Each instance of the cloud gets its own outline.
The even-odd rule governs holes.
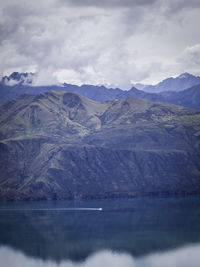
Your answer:
[[[178,55],[177,60],[178,64],[180,65],[182,70],[193,73],[197,75],[199,75],[200,57],[200,44],[196,44],[192,46],[188,46]]]
[[[79,0],[61,0],[61,2],[66,2],[72,5],[77,6],[91,6],[107,8],[111,8],[126,7],[133,7],[146,5],[150,5],[155,2],[157,1],[155,0],[122,0],[124,1],[118,0],[100,0],[102,1],[96,0],[83,0],[85,1]]]
[[[54,83],[60,81],[75,83],[110,84],[124,88],[131,88],[131,82],[154,82],[180,71],[187,64],[177,60],[177,56],[188,47],[200,43],[200,37],[196,32],[196,25],[200,23],[198,1],[172,0],[163,1],[159,0],[128,0],[124,1],[114,0],[107,1],[87,0],[48,0],[42,1],[10,0],[4,1],[0,0],[0,63],[1,61],[0,72],[6,74],[13,70],[20,70],[24,72],[29,70],[40,72],[35,84]]]
[[[32,81],[31,85],[33,86],[37,86],[54,85],[58,85],[59,83],[58,79],[57,78],[55,73],[55,69],[52,69],[50,65],[49,67],[43,69],[43,68],[38,72],[36,73],[32,79]]]
[[[47,260],[43,260],[29,257],[20,252],[4,246],[0,248],[0,262],[1,266],[12,267],[19,267],[23,266],[30,267],[37,267],[35,266],[45,267],[103,267],[101,266],[108,267],[112,266],[119,267],[161,267],[172,267],[170,266],[179,267],[198,267],[200,258],[199,254],[200,250],[200,245],[192,245],[181,248],[167,251],[167,252],[154,253],[143,257],[135,258],[128,254],[124,253],[118,253],[107,250],[98,252],[93,254],[89,257],[83,262],[78,263],[68,260],[64,260],[59,263],[53,261]]]
[[[172,12],[176,11],[174,12],[181,11],[183,9],[189,8],[191,9],[195,8],[200,7],[200,3],[199,0],[189,0],[191,1],[183,0],[175,0],[177,1],[171,0],[169,0],[167,1],[170,8]]]
[[[186,47],[179,57],[178,60],[188,67],[191,68],[199,68],[200,64],[200,44],[194,44],[196,45]]]

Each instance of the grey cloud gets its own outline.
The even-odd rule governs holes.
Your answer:
[[[173,7],[174,5],[174,9],[179,9],[179,10],[183,8],[193,8],[200,7],[200,1],[198,0],[189,0],[191,1],[186,0],[182,0],[172,1],[172,0],[168,2],[170,2]]]
[[[99,7],[108,8],[125,7],[132,7],[137,6],[150,5],[157,1],[158,0],[61,0],[62,3],[66,2],[72,5],[77,6],[88,6]]]
[[[11,1],[8,1],[8,4],[2,7],[0,3],[0,14],[1,18],[0,23],[0,42],[2,42],[13,38],[13,36],[17,34],[20,30],[27,30],[26,28],[26,24],[30,19],[32,16],[39,17],[43,13],[42,9],[37,7],[37,0],[35,5],[28,4],[28,6],[26,1],[20,1],[16,2],[15,0]],[[35,26],[33,24],[30,28],[30,29]]]
[[[23,23],[24,18],[23,18],[25,14],[22,12],[22,8],[19,8],[21,7],[13,5],[15,6],[6,7],[2,10],[1,15],[2,21],[1,19],[0,26],[0,42],[4,41],[10,38],[10,36],[16,32],[21,23]]]
[[[49,82],[55,82],[54,73],[70,73],[82,82],[87,83],[109,83],[127,87],[131,80],[140,81],[150,78],[155,71],[156,80],[163,76],[167,77],[167,72],[173,64],[171,57],[176,61],[177,52],[184,50],[186,46],[200,43],[200,38],[193,31],[193,24],[189,27],[179,27],[179,16],[187,17],[187,5],[191,8],[198,6],[198,1],[192,0],[187,2],[183,0],[135,0],[109,0],[47,0],[43,1],[37,0],[31,2],[26,0],[10,0],[4,1],[0,0],[0,62],[4,62],[0,67],[0,71],[7,71],[14,68],[26,71],[33,66],[41,74],[36,83],[44,83],[46,78]],[[166,19],[167,12],[173,14],[173,20]],[[200,22],[199,16],[195,15],[195,21]],[[179,15],[175,13],[174,9],[179,9]],[[188,42],[187,35],[190,31],[190,38]],[[180,34],[184,40],[179,41]],[[65,77],[60,74],[63,81]],[[179,64],[186,65],[182,62]]]
[[[169,16],[177,15],[179,13],[184,12],[182,11],[187,12],[192,9],[200,8],[200,1],[198,0],[178,0],[174,1],[174,0],[163,1],[163,3],[162,4],[162,0],[159,0],[163,7],[163,12],[166,16],[170,17]]]
[[[198,72],[200,64],[200,44],[195,44],[194,46],[190,46],[186,47],[186,48],[179,56],[177,60],[187,71],[191,71]]]

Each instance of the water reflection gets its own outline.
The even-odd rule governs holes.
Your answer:
[[[178,267],[199,267],[200,257],[200,245],[191,245],[186,247],[178,249],[171,250],[166,252],[160,253],[151,254],[143,257],[135,258],[130,255],[123,253],[115,253],[111,251],[103,251],[93,254],[84,261],[80,263],[75,263],[69,260],[64,260],[58,263],[50,260],[44,260],[28,257],[24,254],[20,252],[7,247],[0,247],[0,265],[8,267],[20,267],[24,266],[29,267],[103,267],[112,267],[110,266],[119,267]]]
[[[170,261],[180,260],[183,259],[184,263],[194,260],[193,265],[190,264],[186,266],[197,266],[195,261],[200,253],[199,249],[200,237],[200,197],[191,197],[189,198],[147,198],[108,200],[68,201],[26,202],[0,203],[0,266],[41,266],[91,266],[95,262],[94,267],[103,266],[143,266],[161,266],[161,261],[163,266],[180,266],[178,265],[169,265]],[[72,208],[75,207],[90,207],[97,208],[102,207],[103,211],[93,210],[59,210],[63,208]],[[13,258],[12,265],[9,265],[9,259]],[[14,261],[17,264],[19,258],[19,265],[13,265]],[[22,265],[23,260],[28,262]],[[6,264],[3,263],[7,260]]]

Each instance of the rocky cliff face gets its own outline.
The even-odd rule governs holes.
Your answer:
[[[54,199],[108,197],[131,196],[153,194],[187,194],[200,193],[200,112],[166,104],[156,103],[144,100],[131,98],[124,100],[99,103],[92,101],[73,93],[57,92],[51,92],[39,95],[22,95],[16,100],[6,102],[0,106],[0,199]]]

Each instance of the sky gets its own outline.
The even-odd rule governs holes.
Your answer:
[[[200,36],[199,32],[200,18],[200,0],[66,0],[0,0],[0,75],[8,75],[14,71],[25,72],[38,72],[34,81],[34,85],[48,85],[66,82],[79,85],[84,84],[105,85],[111,87],[119,87],[123,89],[129,89],[131,85],[138,82],[148,84],[154,84],[170,76],[176,76],[184,72],[188,72],[196,75],[200,75]]]

